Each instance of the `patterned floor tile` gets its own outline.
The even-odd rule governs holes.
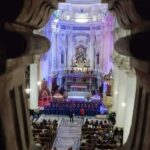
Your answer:
[[[77,150],[79,149],[81,134],[81,128],[83,120],[81,119],[75,119],[73,123],[71,122],[70,124],[70,120],[67,118],[63,118],[61,121],[58,129],[56,138],[54,142],[53,147],[56,147],[57,149],[58,150],[68,150],[69,147],[71,147],[74,149],[72,150]]]
[[[62,137],[64,138],[60,137],[57,137],[54,143],[54,147],[59,148],[67,148],[71,147],[75,149],[78,149],[79,145],[80,138],[74,137],[69,138],[71,137]]]
[[[68,127],[72,126],[73,127],[81,127],[83,122],[81,119],[75,119],[74,122],[70,122],[70,120],[68,119],[62,119],[61,124],[61,126]]]

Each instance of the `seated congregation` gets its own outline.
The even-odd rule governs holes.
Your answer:
[[[32,126],[31,124],[33,136],[34,137],[35,145],[44,148],[41,150],[51,150],[54,140],[56,136],[58,123],[57,124],[57,120],[49,120],[47,121],[44,119],[40,122],[37,121],[37,118],[36,121],[32,121]]]
[[[114,127],[114,123],[113,122],[110,118],[106,119],[99,119],[92,117],[85,116],[84,119],[85,119],[81,125],[81,135],[79,139],[80,141],[79,149],[77,150],[115,150],[122,146],[123,142],[123,129],[121,128]],[[47,115],[40,114],[34,113],[35,116],[31,121],[32,130],[35,143],[37,146],[42,147],[42,150],[58,150],[57,147],[53,147],[53,144],[57,135],[59,128],[62,117]],[[70,122],[70,126],[75,125],[74,122]],[[69,150],[74,150],[74,149],[70,147]],[[80,118],[77,117],[75,120]],[[65,118],[67,119],[67,115]]]
[[[122,146],[123,142],[123,129],[114,128],[111,122],[107,121],[108,120],[102,121],[97,121],[99,120],[93,121],[94,120],[89,121],[87,118],[86,120],[82,127],[82,132],[81,141],[80,150],[109,150],[111,149],[116,150],[117,148]]]

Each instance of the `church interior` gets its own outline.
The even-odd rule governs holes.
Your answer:
[[[149,127],[150,123],[150,61],[149,47],[150,31],[150,2],[137,0],[37,0],[14,0],[12,3],[7,0],[1,2],[0,9],[0,92],[0,149],[3,150],[118,150],[150,150],[150,131]]]

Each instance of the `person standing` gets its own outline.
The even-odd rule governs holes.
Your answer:
[[[70,122],[74,122],[73,115],[74,117],[73,109],[70,109],[69,114]]]
[[[85,110],[82,108],[80,110],[80,115],[84,122],[84,120]]]

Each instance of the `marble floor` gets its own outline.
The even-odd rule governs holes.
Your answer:
[[[68,148],[72,147],[73,149],[74,150],[78,150],[80,145],[81,129],[83,121],[82,119],[78,118],[74,118],[74,122],[70,122],[69,118],[64,117],[63,119],[62,117],[57,133],[57,135],[54,142],[53,147],[53,148],[56,147],[57,149],[58,150],[68,150]]]

